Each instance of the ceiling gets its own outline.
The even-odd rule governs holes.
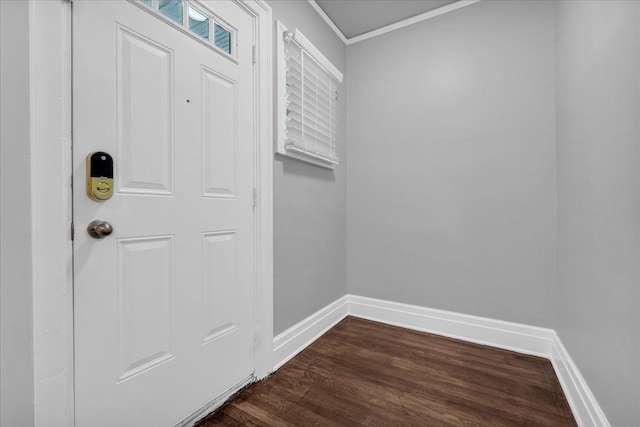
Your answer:
[[[455,2],[458,0],[315,0],[319,6],[348,39],[415,16]]]

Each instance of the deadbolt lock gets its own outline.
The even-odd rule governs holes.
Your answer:
[[[92,200],[99,201],[107,200],[113,196],[113,159],[107,152],[91,152],[87,157],[86,163],[87,169],[87,194]]]

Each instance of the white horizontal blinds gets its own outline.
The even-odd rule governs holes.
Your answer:
[[[303,102],[302,98],[303,94],[302,71],[302,50],[296,43],[288,42],[286,48],[286,140],[286,144],[298,147],[304,149],[303,139]]]
[[[331,152],[334,153],[336,161],[338,159],[337,154],[336,144],[337,136],[337,112],[338,94],[337,83],[333,78],[330,81],[331,104],[330,115],[331,143]]]
[[[287,84],[287,109],[286,146],[291,149],[319,157],[332,163],[338,163],[336,148],[337,100],[337,82],[320,64],[294,41],[290,41],[286,46]]]

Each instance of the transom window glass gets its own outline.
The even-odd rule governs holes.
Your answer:
[[[228,54],[235,56],[235,46],[236,31],[216,17],[205,5],[195,0],[129,0],[131,1],[141,3],[147,6],[149,10],[159,14],[178,24],[183,28],[196,35],[209,45],[214,47]]]
[[[189,10],[188,14],[189,20],[189,29],[197,34],[206,40],[210,39],[209,38],[209,18],[204,14],[193,7],[189,6]]]
[[[182,24],[183,20],[183,4],[182,0],[159,0],[159,6],[158,6],[160,13],[161,13],[177,23]]]
[[[216,23],[214,26],[214,44],[221,49],[228,53],[231,53],[231,32],[227,30],[218,24]]]

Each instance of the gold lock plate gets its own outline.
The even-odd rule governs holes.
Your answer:
[[[86,160],[87,176],[87,194],[92,200],[99,201],[107,200],[113,196],[113,162],[112,158],[108,153],[102,152],[93,152],[88,155]]]

